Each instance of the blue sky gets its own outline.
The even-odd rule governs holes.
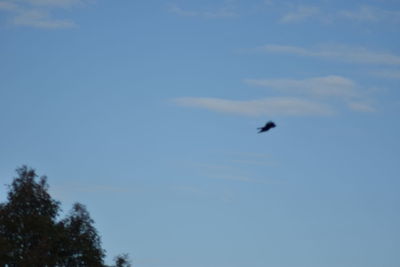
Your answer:
[[[393,0],[336,1],[280,1],[274,0],[186,1],[32,0],[0,0],[0,172],[2,184],[10,184],[16,167],[25,164],[48,176],[51,194],[63,203],[63,210],[68,211],[75,200],[87,205],[101,235],[108,262],[118,253],[129,253],[136,267],[396,267],[400,265],[399,165],[400,63],[400,2]],[[278,126],[265,134],[257,134],[256,128],[272,119]],[[0,200],[5,201],[6,187],[2,186]]]

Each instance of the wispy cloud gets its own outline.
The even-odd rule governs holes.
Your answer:
[[[400,79],[400,70],[396,70],[386,69],[387,70],[382,70],[372,71],[371,74],[385,78],[396,79]]]
[[[400,56],[391,53],[385,52],[380,52],[372,51],[364,47],[358,47],[339,45],[327,45],[309,49],[301,47],[284,45],[269,44],[260,48],[262,51],[270,53],[276,53],[291,54],[300,56],[315,57],[343,61],[351,63],[366,63],[370,64],[393,65],[400,65]]]
[[[270,166],[275,164],[274,162],[270,161],[264,161],[266,160],[262,161],[250,160],[232,160],[232,163],[237,163],[242,164],[253,165],[266,166]]]
[[[271,6],[275,4],[275,1],[273,0],[264,0],[263,3],[268,6]]]
[[[230,1],[226,1],[224,5],[222,7],[218,7],[213,9],[201,10],[188,10],[181,7],[175,4],[171,5],[170,6],[168,10],[170,12],[180,16],[192,17],[213,18],[230,18],[235,17],[237,16],[237,12],[236,12],[234,7],[231,3]]]
[[[109,184],[110,185],[89,185],[81,183],[77,183],[73,184],[69,183],[67,184],[61,184],[53,186],[50,189],[52,196],[59,200],[68,201],[74,200],[73,196],[77,194],[82,194],[105,195],[112,196],[126,194],[130,194],[142,191],[145,189],[135,187],[135,188],[127,186],[117,186]]]
[[[257,86],[261,86],[270,88],[292,94],[298,94],[325,97],[334,97],[347,98],[354,97],[358,95],[357,89],[357,85],[352,80],[339,76],[331,75],[331,76],[311,78],[307,79],[298,80],[292,79],[265,79],[261,80],[253,79],[246,79],[245,82],[251,85]]]
[[[14,2],[6,1],[0,1],[0,10],[13,11],[18,9],[18,6],[13,3]]]
[[[226,7],[222,7],[224,8],[216,9],[218,10],[208,11],[204,12],[204,17],[209,18],[229,18],[236,17],[237,15],[237,14],[232,8]]]
[[[293,10],[285,14],[281,17],[280,22],[285,23],[291,23],[300,22],[312,17],[319,15],[320,11],[318,7],[310,6],[299,6]]]
[[[95,0],[27,0],[23,1],[19,0],[19,2],[27,2],[35,6],[54,7],[68,7],[81,5],[93,2]]]
[[[339,106],[343,105],[352,110],[360,112],[370,112],[375,111],[369,100],[366,93],[367,89],[362,87],[352,80],[341,76],[333,75],[328,76],[316,77],[305,79],[246,79],[243,81],[249,85],[264,87],[268,89],[269,95],[275,91],[276,96],[272,96],[260,99],[250,100],[236,100],[220,98],[202,97],[183,97],[174,99],[175,104],[181,106],[204,109],[224,113],[251,116],[305,116],[316,115],[321,116],[334,114]]]
[[[264,5],[268,7],[270,12],[276,13],[279,17],[278,21],[282,23],[298,23],[306,21],[310,19],[318,20],[320,22],[328,22],[330,23],[338,21],[349,21],[365,23],[378,23],[382,22],[395,24],[400,23],[400,10],[396,10],[384,9],[376,6],[368,5],[359,5],[358,7],[351,9],[345,9],[332,7],[331,5],[327,5],[328,1],[321,1],[316,5],[298,5],[294,4],[294,1],[264,1]]]
[[[207,192],[203,190],[198,187],[185,185],[175,185],[170,187],[171,190],[181,192],[192,195],[203,196],[207,195]]]
[[[235,196],[234,192],[227,190],[222,191],[218,190],[211,190],[208,188],[201,187],[197,186],[187,185],[176,185],[174,186],[169,187],[169,190],[173,192],[174,194],[178,194],[186,197],[202,199],[211,199],[224,202],[227,203],[231,203],[235,200]]]
[[[54,29],[61,28],[69,28],[77,26],[73,21],[67,20],[63,20],[55,19],[50,16],[49,12],[42,10],[25,10],[27,11],[19,12],[11,21],[14,25],[25,26],[40,28]]]
[[[51,188],[57,193],[58,192],[68,192],[77,193],[75,192],[84,193],[92,193],[96,194],[98,193],[100,194],[105,193],[116,194],[127,193],[131,193],[136,191],[138,190],[133,188],[127,187],[123,187],[112,185],[95,185],[73,184],[67,184],[69,185],[56,186]]]
[[[169,7],[169,11],[172,13],[174,13],[181,16],[186,16],[190,17],[199,16],[199,12],[193,11],[185,10],[180,7],[176,5],[173,5]]]
[[[249,183],[254,183],[265,184],[269,183],[269,182],[262,180],[255,179],[247,176],[233,175],[210,175],[209,178],[216,179],[220,179],[233,181]]]
[[[347,104],[349,108],[355,111],[362,112],[375,112],[376,110],[372,105],[366,102],[348,102]]]
[[[245,82],[254,86],[260,86],[279,91],[280,92],[292,95],[307,97],[325,102],[334,99],[338,100],[345,104],[349,108],[355,111],[364,112],[370,112],[375,110],[365,98],[362,88],[355,82],[347,78],[334,75],[319,77],[298,80],[294,79],[246,79]]]
[[[22,26],[38,28],[52,29],[69,28],[76,27],[76,24],[72,20],[64,19],[54,18],[53,11],[57,9],[63,9],[82,6],[95,0],[20,0],[4,0],[0,2],[0,11],[7,12],[10,16],[9,23],[18,26]]]
[[[333,113],[333,110],[327,105],[301,98],[295,97],[271,97],[262,99],[245,101],[224,99],[220,98],[206,98],[182,97],[174,100],[176,104],[181,106],[201,108],[213,111],[242,115],[251,116],[274,115],[300,116],[309,115],[328,115]]]
[[[271,184],[283,184],[287,182],[278,177],[270,176],[264,173],[263,175],[257,174],[257,170],[265,168],[266,163],[270,168],[277,164],[271,155],[254,153],[232,152],[228,152],[224,151],[213,154],[217,151],[209,151],[210,157],[209,162],[200,162],[192,160],[185,160],[185,165],[190,167],[190,172],[195,171],[200,177],[205,178],[233,183],[252,184],[256,185]],[[180,190],[193,195],[199,195],[199,191],[197,187],[188,186],[190,187],[179,187]],[[210,193],[210,188],[204,188],[202,191]]]
[[[338,12],[338,16],[341,17],[362,22],[378,22],[383,21],[396,22],[396,23],[400,22],[400,11],[379,9],[375,7],[369,6],[362,6],[357,9],[353,10],[343,10]]]

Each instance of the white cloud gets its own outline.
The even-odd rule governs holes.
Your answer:
[[[400,11],[387,10],[381,9],[375,7],[367,6],[361,6],[359,9],[355,10],[343,10],[338,13],[338,16],[349,19],[359,21],[376,22],[383,21],[400,22]]]
[[[221,175],[209,175],[209,178],[217,179],[221,179],[233,181],[249,183],[255,183],[266,184],[267,182],[265,181],[252,178],[245,176],[235,175],[223,174],[225,175],[219,174]]]
[[[357,47],[338,45],[325,46],[321,46],[316,48],[310,49],[294,46],[278,45],[270,44],[262,47],[261,46],[261,50],[266,52],[273,53],[283,53],[296,55],[303,56],[324,58],[334,60],[338,60],[353,63],[366,63],[371,64],[394,65],[400,65],[400,56],[385,52],[380,52],[372,51],[364,47]]]
[[[275,90],[278,96],[252,100],[235,100],[219,98],[199,97],[185,97],[174,99],[175,104],[182,106],[205,109],[218,112],[250,116],[274,116],[278,115],[291,116],[330,115],[335,113],[333,106],[341,105],[358,112],[370,112],[375,111],[365,94],[363,88],[350,79],[344,77],[333,75],[320,77],[297,80],[293,79],[246,79],[245,82],[250,85],[265,87],[269,89]]]
[[[320,12],[319,8],[318,7],[304,6],[300,6],[296,8],[296,10],[290,12],[281,17],[280,22],[285,23],[289,23],[300,22],[305,20],[308,18],[313,17],[319,14]]]
[[[203,10],[187,10],[180,7],[176,5],[171,5],[168,10],[172,13],[182,16],[191,17],[213,18],[229,18],[238,16],[233,5],[228,1],[226,1],[224,5],[222,7],[213,9]]]
[[[343,9],[327,4],[333,1],[319,1],[318,5],[311,6],[301,5],[297,5],[292,1],[279,1],[265,0],[264,5],[269,7],[269,11],[278,14],[280,23],[296,23],[305,21],[309,19],[314,19],[324,23],[331,23],[335,21],[346,21],[374,23],[378,23],[382,22],[389,23],[394,23],[396,24],[400,22],[400,10],[390,9],[384,9],[377,6],[364,5],[360,5],[356,8],[352,9]]]
[[[194,11],[190,11],[182,9],[182,8],[175,5],[171,6],[169,9],[170,13],[171,12],[181,16],[189,16],[187,17],[199,16],[199,13]]]
[[[245,82],[250,85],[256,86],[260,86],[276,90],[280,92],[292,95],[301,96],[326,101],[330,99],[332,100],[336,99],[345,104],[349,108],[355,111],[364,112],[371,112],[375,110],[368,102],[365,97],[361,87],[353,81],[344,77],[333,75],[313,78],[298,80],[292,79],[264,79],[260,80],[256,79],[246,79]]]
[[[192,195],[196,195],[200,196],[200,195],[204,196],[207,195],[207,192],[204,191],[197,187],[191,186],[181,185],[177,185],[175,186],[171,186],[170,189],[174,191],[177,191],[185,193]]]
[[[90,2],[90,0],[26,0],[24,1],[19,1],[22,2],[27,2],[31,4],[32,5],[38,6],[57,7],[68,7],[77,5],[81,5]]]
[[[268,166],[274,165],[274,162],[266,161],[247,160],[232,160],[232,163],[239,164],[253,165]]]
[[[12,19],[12,22],[14,25],[27,26],[39,28],[55,29],[58,28],[70,28],[76,26],[74,22],[67,20],[59,20],[51,18],[47,11],[40,10],[30,10],[21,12]]]
[[[213,111],[242,115],[252,116],[273,115],[301,116],[308,115],[328,115],[333,113],[333,110],[327,105],[301,98],[293,97],[273,97],[262,99],[246,101],[232,100],[217,98],[206,98],[182,97],[174,100],[176,104],[183,106],[201,108]]]
[[[7,1],[0,1],[0,10],[13,11],[19,8],[18,7],[18,6],[11,2]]]
[[[204,17],[209,18],[229,18],[237,16],[237,15],[231,8],[227,7],[225,7],[212,11],[207,11],[203,13]]]
[[[267,87],[289,93],[294,94],[304,94],[313,96],[334,97],[347,98],[354,97],[358,95],[357,89],[357,85],[351,80],[340,76],[331,75],[331,76],[311,78],[307,79],[300,80],[288,79],[272,79],[266,80],[246,79],[245,82],[251,85]]]
[[[349,108],[355,111],[362,112],[375,112],[376,110],[375,108],[368,103],[364,102],[349,102],[348,105]]]
[[[10,16],[9,22],[14,25],[21,26],[25,26],[37,28],[55,29],[62,28],[69,28],[77,26],[72,20],[54,18],[52,14],[55,9],[68,8],[75,6],[81,6],[87,3],[93,2],[95,0],[4,0],[0,2],[0,11],[8,12]]]
[[[271,6],[275,4],[274,1],[275,0],[264,0],[263,3],[268,6]]]
[[[371,72],[371,74],[386,78],[396,79],[400,79],[400,70],[377,70],[379,71],[375,71]]]

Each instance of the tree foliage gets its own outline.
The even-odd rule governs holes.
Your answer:
[[[62,220],[57,220],[60,210],[60,202],[53,200],[48,192],[47,178],[43,176],[38,179],[34,170],[25,166],[17,169],[17,176],[9,187],[7,202],[0,204],[0,266],[16,267],[21,266],[44,266],[48,267],[59,266],[77,267],[90,266],[97,267],[104,266],[105,251],[102,249],[100,237],[85,206],[79,203],[75,203],[70,213]],[[115,266],[130,266],[128,258],[124,255],[115,258]]]
[[[123,254],[118,256],[114,259],[115,261],[115,267],[131,267],[131,264],[129,258],[127,254]]]

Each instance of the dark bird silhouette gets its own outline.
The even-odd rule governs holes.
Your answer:
[[[265,132],[271,129],[272,128],[276,127],[276,124],[274,122],[270,121],[266,123],[265,126],[257,128],[259,130],[258,134],[259,133]]]

